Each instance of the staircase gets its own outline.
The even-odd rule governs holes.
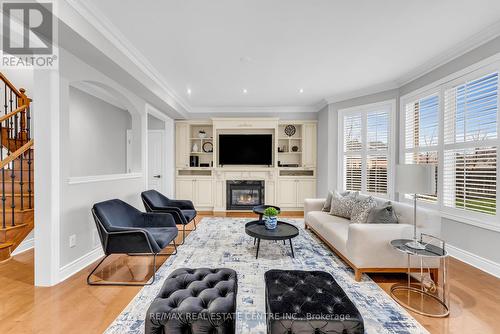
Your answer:
[[[0,111],[0,233],[0,261],[10,260],[11,254],[34,228],[34,199],[33,195],[34,173],[34,158],[33,141],[31,137],[31,112],[30,107],[32,100],[25,95],[25,90],[17,88],[0,72],[0,96],[4,102],[3,106],[4,110],[3,115]]]

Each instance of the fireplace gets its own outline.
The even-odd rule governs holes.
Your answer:
[[[227,188],[226,205],[227,210],[247,210],[251,209],[255,206],[264,204],[264,181],[227,181],[226,188]]]

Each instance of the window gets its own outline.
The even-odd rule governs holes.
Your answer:
[[[493,73],[478,79],[471,81],[446,89],[444,93],[444,177],[443,200],[446,207],[479,212],[496,216],[497,157],[497,143],[498,83],[498,73]]]
[[[393,159],[391,155],[392,144],[391,140],[392,104],[384,101],[384,103],[343,110],[339,112],[339,129],[342,156],[339,166],[342,188],[346,190],[359,191],[385,197],[390,197],[392,183],[389,177]]]
[[[420,196],[421,199],[440,207],[442,211],[461,216],[467,219],[475,219],[486,223],[498,221],[497,204],[497,184],[498,174],[497,161],[499,140],[498,136],[499,126],[498,122],[499,92],[499,64],[495,63],[460,77],[442,79],[444,83],[424,93],[406,98],[402,96],[401,128],[403,132],[401,140],[401,154],[400,159],[401,163],[437,164],[437,193],[430,196]]]
[[[436,93],[411,102],[405,104],[405,134],[404,138],[405,142],[404,157],[406,164],[438,164],[439,121],[439,97]],[[437,193],[438,175],[436,175],[436,194],[418,195],[419,199],[433,203],[437,202]]]

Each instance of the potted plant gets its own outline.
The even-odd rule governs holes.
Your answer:
[[[275,208],[273,207],[269,207],[264,210],[265,224],[266,229],[270,229],[271,230],[276,228],[277,226],[277,216],[279,215],[279,211]]]

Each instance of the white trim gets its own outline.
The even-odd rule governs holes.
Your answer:
[[[190,112],[195,113],[231,113],[229,114],[238,113],[316,113],[327,105],[327,101],[323,100],[321,102],[313,105],[299,106],[275,106],[253,107],[230,106],[210,107],[195,107],[191,108]]]
[[[496,262],[490,260],[461,249],[452,245],[447,244],[446,247],[449,254],[451,256],[476,268],[494,276],[500,279],[500,264]]]
[[[474,226],[480,228],[497,232],[500,232],[500,226],[498,223],[494,223],[486,221],[479,220],[477,217],[471,218],[448,212],[442,212],[441,210],[440,214],[442,218],[445,218],[456,222]],[[482,216],[485,214],[477,213],[478,215]],[[468,213],[466,212],[459,212],[462,213]],[[459,211],[464,211],[463,209]]]
[[[67,279],[73,275],[79,272],[96,261],[104,255],[103,249],[99,246],[100,247],[94,249],[86,254],[75,260],[65,265],[59,269],[58,282],[61,282]]]
[[[434,89],[440,89],[442,86],[460,78],[471,74],[481,69],[490,67],[496,64],[494,63],[500,62],[500,52],[490,57],[484,59],[467,67],[446,76],[429,84],[419,88],[415,90],[404,95],[400,96],[400,100],[407,99],[412,99],[416,96],[427,94],[427,91],[430,91]]]
[[[339,158],[337,164],[337,175],[338,179],[337,186],[338,190],[344,190],[344,157],[350,154],[362,156],[362,183],[361,192],[365,192],[366,188],[366,160],[368,155],[375,152],[366,149],[366,120],[367,112],[373,111],[379,108],[389,108],[389,119],[388,150],[378,152],[387,156],[387,162],[389,166],[387,173],[387,195],[377,194],[371,194],[380,197],[386,197],[390,199],[395,199],[395,182],[396,148],[396,128],[397,104],[396,99],[388,99],[388,100],[367,104],[359,105],[338,110],[338,131],[337,136],[338,152]],[[343,138],[344,130],[344,124],[343,120],[344,116],[349,114],[357,114],[362,116],[361,130],[364,144],[362,150],[358,152],[344,152],[344,142]]]
[[[96,98],[106,103],[114,106],[118,108],[123,110],[127,110],[127,107],[116,97],[111,94],[103,88],[86,81],[78,81],[76,82],[71,82],[68,86],[75,88]]]
[[[68,178],[68,184],[72,185],[77,184],[100,182],[120,180],[142,178],[144,173],[124,173],[122,174],[118,174],[100,175],[90,176],[72,177]]]
[[[11,255],[14,256],[22,253],[34,248],[34,237],[33,237],[29,239],[26,239],[23,241],[21,243],[12,253]]]
[[[185,111],[190,112],[191,107],[187,102],[172,89],[169,86],[165,80],[147,59],[116,27],[108,18],[87,1],[75,0],[66,1],[84,18],[96,29],[100,31],[104,37],[154,82],[165,91],[166,95],[184,110],[180,110],[174,107],[174,109],[185,116]],[[163,99],[169,104],[167,99]]]
[[[500,21],[499,21],[455,45],[455,46],[451,48],[412,70],[395,81],[399,84],[400,88],[401,87],[423,76],[473,50],[499,36],[500,34]]]
[[[375,94],[391,90],[398,89],[399,87],[397,83],[392,81],[386,83],[375,85],[365,88],[347,92],[343,93],[335,94],[324,99],[328,104],[346,101],[347,100]]]

